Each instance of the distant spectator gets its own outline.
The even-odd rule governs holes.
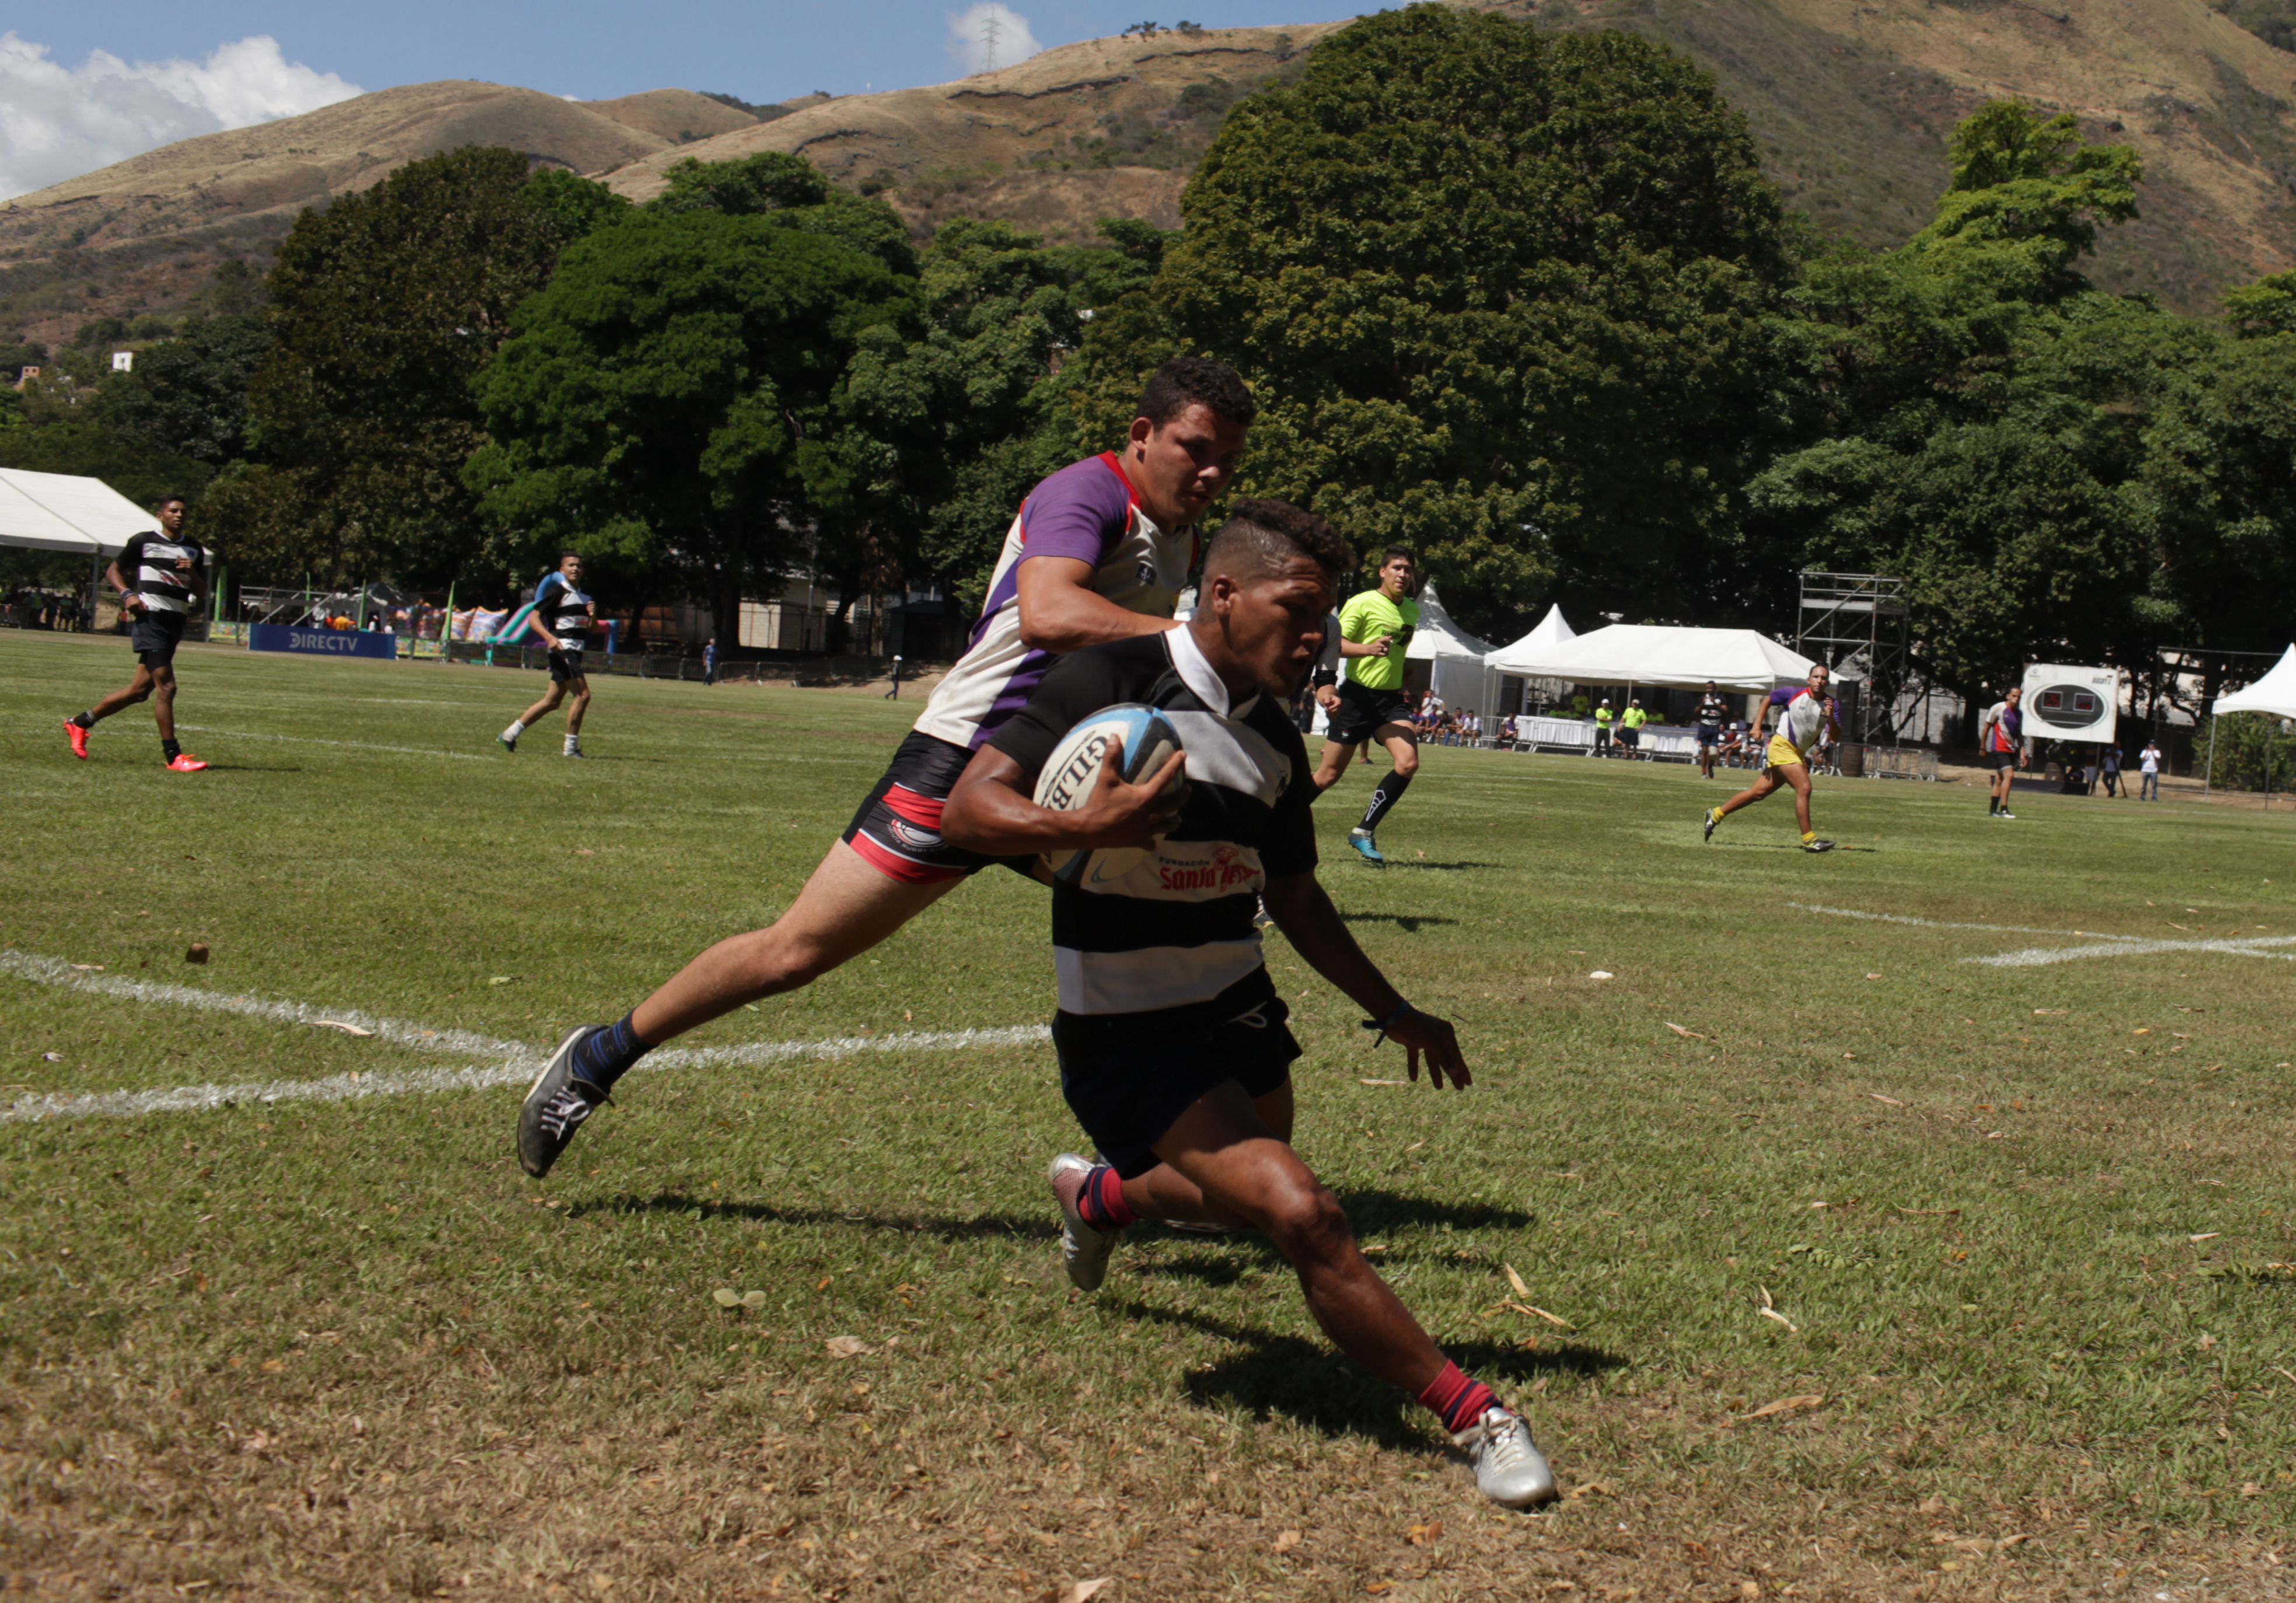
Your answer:
[[[2105,793],[2110,797],[2120,797],[2120,777],[2121,755],[2117,744],[2108,744],[2103,752],[2101,776]]]
[[[2161,767],[2161,754],[2154,740],[2149,738],[2139,754],[2141,782],[2140,800],[2158,802],[2158,781]]]
[[[706,686],[714,686],[716,679],[718,649],[714,636],[706,640],[702,654],[704,671],[704,681]]]
[[[1620,720],[1620,738],[1629,760],[1640,756],[1640,736],[1642,728],[1648,720],[1648,715],[1638,700],[1630,700]]]
[[[1595,726],[1595,746],[1593,754],[1599,759],[1611,756],[1613,723],[1615,717],[1608,699],[1604,697],[1596,707],[1592,714]]]

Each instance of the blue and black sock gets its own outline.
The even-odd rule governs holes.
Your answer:
[[[576,1078],[605,1092],[652,1048],[638,1037],[632,1021],[634,1015],[626,1015],[622,1020],[593,1032],[576,1045],[570,1064]]]
[[[1358,827],[1366,834],[1374,833],[1382,818],[1401,798],[1412,777],[1391,769],[1376,785]]]

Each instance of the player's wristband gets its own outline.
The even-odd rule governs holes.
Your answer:
[[[1374,1048],[1384,1043],[1389,1032],[1398,1024],[1415,1011],[1407,1001],[1399,1000],[1398,1007],[1384,1020],[1361,1020],[1360,1028],[1377,1032]]]

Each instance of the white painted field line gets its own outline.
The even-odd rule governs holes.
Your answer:
[[[2143,937],[2105,934],[2098,933],[1974,923],[1938,921],[1920,917],[1834,908],[1789,901],[1792,908],[1833,917],[1926,928],[2070,936],[2112,941],[2140,942]]]
[[[2296,961],[2296,952],[2267,949],[2296,944],[2296,935],[2233,940],[2176,941],[2112,937],[2113,944],[2066,948],[2030,948],[2011,952],[1964,958],[1964,962],[2005,967],[2035,966],[2095,958],[2133,956],[2172,952],[2202,952]]]
[[[2296,961],[2296,953],[2274,949],[2296,945],[2296,936],[2260,937],[2188,941],[1984,924],[1935,921],[1917,917],[1831,908],[1795,902],[1787,906],[1829,916],[1930,928],[2041,934],[2082,938],[2094,944],[2072,947],[2033,947],[2004,953],[1963,958],[1960,962],[2006,967],[2036,966],[2094,958],[2179,952],[2202,952]]]
[[[457,1030],[437,1030],[349,1009],[320,1009],[308,1005],[127,979],[82,970],[62,959],[0,949],[0,971],[33,982],[138,1002],[242,1015],[285,1023],[351,1024],[398,1045],[422,1050],[464,1053],[494,1060],[488,1065],[447,1069],[356,1073],[310,1079],[22,1097],[0,1108],[0,1124],[76,1117],[137,1117],[166,1112],[206,1111],[235,1105],[341,1101],[373,1097],[435,1093],[524,1083],[537,1071],[546,1054],[541,1048]],[[840,1057],[869,1053],[954,1050],[1032,1044],[1049,1039],[1049,1028],[1040,1024],[946,1032],[924,1032],[660,1050],[639,1064],[638,1071],[759,1065],[794,1059]]]

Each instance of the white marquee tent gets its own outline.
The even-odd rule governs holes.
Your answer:
[[[2296,718],[2296,645],[2292,645],[2278,663],[2264,677],[2244,689],[2218,698],[2213,705],[2215,714],[2242,711],[2259,711],[2284,718]]]
[[[1464,631],[1443,606],[1431,582],[1424,587],[1419,597],[1419,621],[1406,649],[1406,660],[1431,662],[1430,688],[1450,708],[1487,712],[1495,703],[1491,692],[1496,681],[1484,666],[1492,647]]]
[[[1535,656],[1557,649],[1576,637],[1577,633],[1563,617],[1558,604],[1554,604],[1530,631],[1510,645],[1497,648],[1487,656],[1486,662],[1495,669],[1521,677],[1521,670],[1507,666],[1508,661],[1519,657]]]
[[[1701,689],[1710,681],[1728,691],[1759,692],[1805,679],[1814,662],[1754,630],[1617,624],[1547,645],[1532,645],[1538,632],[1487,658],[1489,666],[1502,673],[1585,685],[1625,685]]]
[[[2227,713],[2249,711],[2296,719],[2296,645],[2291,645],[2278,663],[2257,682],[2241,690],[2220,697],[2213,704],[2210,721],[2209,757],[2204,774],[2203,795],[2207,795],[2212,778],[2217,717]]]
[[[154,529],[152,515],[98,479],[0,468],[0,545],[86,555],[91,560],[117,554],[134,535]]]

